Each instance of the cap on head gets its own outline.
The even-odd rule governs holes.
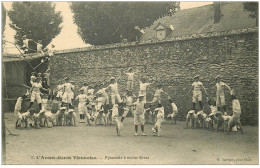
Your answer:
[[[195,79],[199,79],[199,77],[201,76],[197,75],[193,78]]]
[[[222,78],[221,77],[220,75],[219,75],[217,75],[215,79],[217,80]]]
[[[74,109],[69,109],[68,112],[71,113],[69,112],[74,112]]]
[[[139,94],[138,97],[138,98],[143,97],[145,96],[143,94]]]
[[[115,79],[115,77],[111,77],[110,80],[110,81],[114,81]]]
[[[66,110],[66,107],[61,107],[60,110]]]

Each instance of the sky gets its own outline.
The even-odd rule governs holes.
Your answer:
[[[80,36],[77,33],[77,27],[73,22],[73,14],[70,9],[69,4],[66,2],[55,2],[56,4],[56,11],[61,11],[61,14],[63,18],[62,28],[61,33],[54,38],[50,44],[54,44],[55,46],[55,50],[62,50],[74,48],[79,48],[91,46],[89,45],[84,43]],[[9,23],[11,23],[9,18],[7,15],[6,21],[6,25],[4,35],[4,40],[12,42],[14,42],[14,38],[15,32],[16,31],[11,28],[10,29]],[[212,2],[207,2],[203,1],[205,2],[180,2],[180,6],[181,10],[191,8],[212,4]],[[4,48],[4,52],[9,53],[18,54],[19,52],[15,47],[15,46],[7,42]],[[3,2],[3,4],[7,11],[11,9],[12,2]]]

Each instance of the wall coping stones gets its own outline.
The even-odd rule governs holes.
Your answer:
[[[252,27],[254,28],[238,29],[233,30],[218,32],[211,32],[198,34],[194,34],[183,36],[176,36],[168,39],[162,40],[152,40],[137,42],[117,43],[104,45],[100,45],[88,47],[71,49],[65,50],[60,50],[55,52],[55,55],[63,54],[68,53],[83,52],[87,51],[104,50],[118,48],[132,47],[146,45],[151,45],[159,43],[166,43],[180,41],[191,40],[205,38],[218,37],[225,36],[229,36],[241,34],[256,33],[258,32],[258,27]]]

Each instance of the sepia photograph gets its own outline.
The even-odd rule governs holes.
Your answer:
[[[259,76],[258,48],[259,44],[258,19],[258,1],[143,1],[1,1],[2,26],[2,71],[1,75],[2,95],[2,107],[1,120],[2,132],[1,165],[7,165],[259,165],[258,86]]]

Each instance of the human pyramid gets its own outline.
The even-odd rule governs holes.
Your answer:
[[[31,126],[37,128],[44,126],[50,127],[55,126],[68,126],[72,125],[76,126],[76,112],[78,112],[80,120],[79,123],[83,123],[87,122],[87,126],[100,124],[104,123],[105,126],[111,124],[115,125],[118,137],[123,127],[123,122],[129,112],[134,115],[135,136],[138,136],[138,126],[141,125],[142,136],[146,136],[144,129],[145,123],[151,118],[155,123],[152,129],[155,136],[160,136],[161,130],[161,126],[165,121],[165,117],[164,108],[161,102],[162,93],[167,96],[172,108],[172,113],[168,114],[166,118],[171,118],[176,124],[176,120],[178,113],[178,108],[171,98],[162,88],[162,84],[157,84],[153,99],[149,103],[146,99],[146,87],[155,83],[146,82],[146,78],[142,78],[140,82],[140,89],[137,98],[133,93],[134,75],[138,72],[133,72],[133,68],[129,68],[126,73],[127,79],[127,92],[121,97],[118,90],[118,79],[111,77],[109,83],[100,83],[97,90],[85,82],[79,90],[80,94],[75,97],[74,92],[75,87],[74,84],[75,82],[66,77],[64,83],[60,83],[53,91],[49,88],[49,70],[44,74],[44,78],[39,74],[32,73],[31,80],[31,87],[26,94],[18,98],[15,107],[14,113],[17,119],[14,127],[19,128]],[[193,90],[192,100],[193,104],[192,110],[187,113],[186,120],[186,128],[188,128],[189,122],[191,127],[209,128],[213,129],[213,125],[217,124],[217,130],[223,129],[227,135],[232,125],[238,125],[242,134],[242,129],[240,121],[240,117],[241,111],[240,104],[233,91],[228,85],[221,81],[221,76],[216,76],[216,106],[208,101],[211,108],[211,112],[208,116],[203,110],[202,97],[202,90],[208,95],[206,90],[200,80],[198,75],[194,77],[194,81],[189,92]],[[231,92],[233,116],[228,116],[226,112],[225,98],[224,89],[226,86]],[[21,113],[21,103],[28,97],[30,97],[30,103],[29,108],[26,113]],[[59,102],[59,110],[55,113],[51,113],[53,101]],[[39,112],[32,106],[35,101],[39,104]],[[42,93],[48,94],[48,100],[41,97]],[[199,103],[200,111],[194,110],[197,102]],[[120,107],[124,111],[120,120],[119,111]],[[151,106],[155,104],[158,107],[153,110]],[[220,112],[222,106],[224,113]],[[77,105],[77,110],[74,110],[75,105]],[[110,94],[106,93],[110,90]]]

